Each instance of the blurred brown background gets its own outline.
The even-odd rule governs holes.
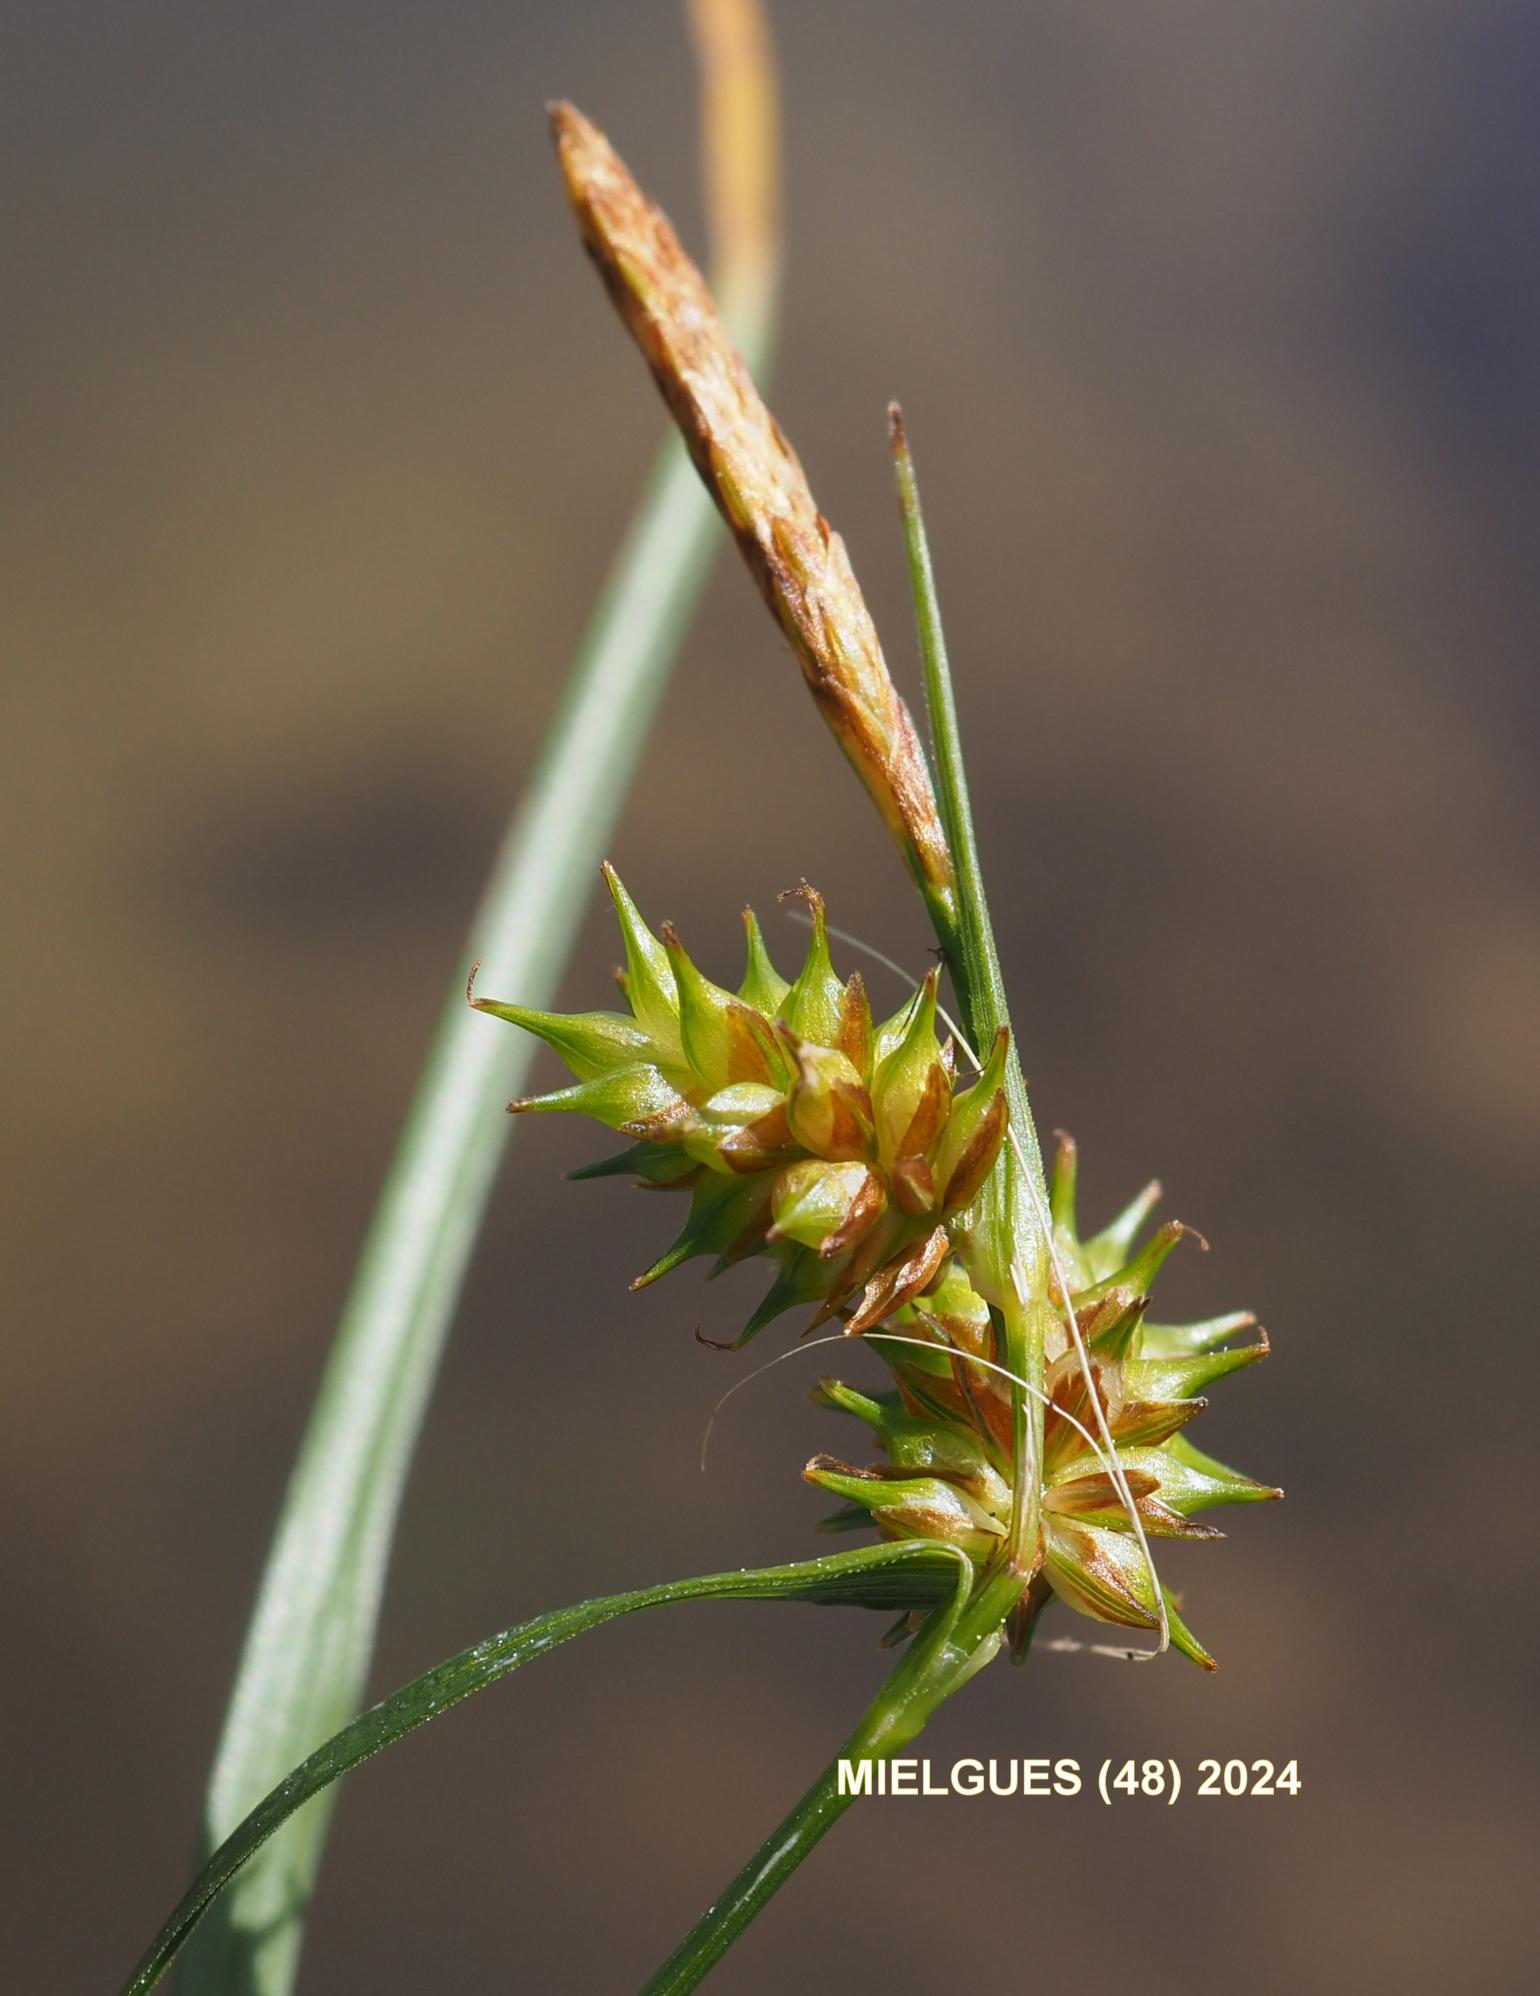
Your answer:
[[[1540,48],[1532,8],[1464,0],[779,2],[791,245],[776,406],[855,557],[902,681],[916,682],[882,411],[901,393],[921,459],[991,874],[1037,1114],[1080,1138],[1092,1217],[1155,1171],[1215,1252],[1178,1258],[1162,1289],[1194,1312],[1252,1304],[1274,1334],[1274,1361],[1220,1393],[1198,1439],[1290,1493],[1174,1568],[1220,1676],[1048,1655],[989,1673],[934,1726],[931,1753],[1299,1757],[1303,1796],[1108,1813],[1095,1801],[871,1804],[853,1815],[717,1974],[713,1990],[1032,1988],[1518,1989],[1531,1866],[1532,1335],[1540,943],[1532,750]],[[8,1357],[0,1415],[9,1988],[113,1988],[183,1883],[209,1753],[271,1521],[367,1213],[473,900],[661,423],[654,396],[578,252],[547,154],[541,102],[566,93],[600,120],[695,242],[693,73],[673,6],[166,4],[8,9],[0,146],[7,312],[5,503]],[[878,1678],[877,1618],[736,1605],[642,1618],[547,1662],[353,1778],[343,1801],[306,1963],[307,1990],[629,1990],[810,1779]],[[801,1461],[836,1433],[803,1399],[825,1354],[777,1369],[729,1408],[704,1482],[695,1455],[709,1405],[743,1367],[691,1339],[730,1332],[753,1282],[624,1289],[659,1246],[660,1214],[619,1186],[567,1187],[588,1133],[547,1122],[518,1132],[409,1492],[376,1676],[379,1689],[539,1608],[628,1583],[818,1550]],[[736,974],[736,908],[810,874],[842,921],[913,962],[927,940],[903,876],[740,572],[721,565],[613,855],[718,975]],[[596,913],[567,996],[597,1003],[616,945]]]

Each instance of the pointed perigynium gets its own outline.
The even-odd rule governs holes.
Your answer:
[[[1194,1516],[1212,1507],[1270,1499],[1282,1495],[1201,1454],[1186,1438],[1187,1423],[1207,1405],[1203,1389],[1267,1354],[1267,1339],[1236,1346],[1227,1341],[1256,1324],[1248,1312],[1181,1326],[1152,1324],[1145,1318],[1155,1274],[1187,1228],[1168,1223],[1136,1252],[1134,1245],[1160,1189],[1150,1186],[1107,1229],[1083,1242],[1075,1229],[1075,1146],[1062,1137],[1051,1196],[1055,1239],[1103,1415],[1148,1541],[1220,1537]],[[942,1538],[984,1565],[1002,1545],[1011,1515],[1011,1410],[1007,1381],[975,1361],[996,1359],[989,1311],[954,1257],[938,1282],[896,1314],[891,1329],[927,1345],[881,1344],[900,1390],[879,1400],[826,1380],[816,1398],[867,1423],[885,1444],[887,1461],[864,1467],[817,1455],[803,1472],[809,1481],[845,1499],[847,1508],[828,1523],[835,1530],[868,1517],[890,1538]],[[1019,1639],[1051,1594],[1094,1620],[1152,1630],[1160,1618],[1149,1569],[1113,1478],[1098,1454],[1100,1430],[1084,1371],[1062,1322],[1049,1341],[1042,1517],[1036,1579],[1020,1613]],[[1205,1668],[1214,1665],[1164,1594],[1173,1645]]]
[[[763,596],[789,640],[824,718],[871,795],[928,897],[950,902],[954,875],[925,763],[911,717],[890,678],[879,640],[841,539],[817,508],[801,464],[759,395],[747,367],[727,336],[705,282],[662,212],[644,195],[602,133],[571,105],[558,103],[550,111],[560,164],[584,242],[623,321],[647,360],[704,481],[717,503]]]
[[[650,932],[612,868],[605,867],[627,953],[618,977],[629,1011],[563,1015],[539,1012],[490,998],[472,998],[475,1007],[533,1031],[562,1056],[574,1076],[571,1086],[510,1104],[518,1112],[579,1111],[634,1140],[632,1148],[577,1175],[633,1174],[646,1184],[688,1192],[689,1216],[674,1243],[632,1286],[641,1287],[694,1256],[712,1255],[718,1268],[763,1252],[779,1265],[774,1284],[741,1333],[742,1343],[786,1309],[816,1304],[815,1324],[841,1315],[853,1335],[869,1329],[936,1284],[953,1249],[953,1227],[976,1197],[1002,1148],[1006,1119],[1003,1079],[1008,1037],[1002,1032],[973,1085],[956,1089],[952,1046],[937,1039],[936,971],[892,1018],[876,1023],[859,973],[842,981],[830,960],[822,899],[803,886],[813,925],[807,957],[794,984],[774,970],[752,912],[745,911],[749,963],[737,992],[704,977],[669,926]]]

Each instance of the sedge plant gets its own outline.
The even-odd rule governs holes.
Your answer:
[[[703,1255],[717,1268],[763,1258],[769,1287],[736,1339],[741,1346],[794,1310],[830,1344],[862,1339],[886,1362],[892,1387],[876,1395],[825,1376],[814,1398],[845,1423],[842,1452],[815,1452],[801,1473],[838,1504],[829,1526],[874,1530],[876,1544],[779,1567],[675,1582],[556,1612],[462,1653],[346,1727],[279,1785],[215,1855],[127,1987],[148,1990],[212,1898],[277,1826],[352,1765],[525,1661],[596,1624],[653,1605],[702,1598],[784,1598],[887,1609],[898,1662],[827,1767],[644,1987],[653,1996],[692,1990],[855,1798],[838,1765],[890,1757],[913,1741],[937,1709],[1004,1651],[1022,1660],[1053,1604],[1126,1633],[1214,1668],[1158,1573],[1162,1541],[1219,1537],[1201,1513],[1280,1494],[1206,1456],[1187,1439],[1209,1386],[1267,1353],[1249,1312],[1178,1325],[1151,1319],[1152,1285],[1189,1229],[1173,1222],[1146,1233],[1160,1189],[1152,1184],[1098,1232],[1080,1230],[1075,1148],[1065,1137],[1045,1175],[1013,1038],[972,820],[958,719],[912,459],[899,411],[890,411],[891,442],[917,615],[932,757],[897,691],[848,558],[678,239],[595,126],[568,104],[552,111],[558,157],[582,236],[828,725],[894,838],[933,925],[953,1010],[932,967],[890,1017],[875,1016],[860,970],[837,971],[822,897],[803,884],[809,943],[793,977],[781,974],[749,913],[743,975],[731,988],[712,981],[667,923],[651,928],[612,868],[604,868],[624,946],[620,1008],[561,1015],[515,997],[468,993],[473,1012],[546,1042],[568,1066],[571,1083],[509,1104],[518,1114],[581,1113],[624,1142],[576,1177],[623,1175],[675,1194],[681,1224],[636,1282],[640,1287]]]

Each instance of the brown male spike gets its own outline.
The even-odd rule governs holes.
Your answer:
[[[760,397],[747,367],[728,337],[705,284],[663,213],[644,195],[601,131],[568,103],[549,107],[558,156],[583,239],[617,310],[645,356],[703,479],[716,500],[765,599],[789,640],[821,712],[899,844],[927,897],[951,907],[953,869],[924,757],[909,711],[893,687],[873,623],[840,537],[820,514],[799,460]]]

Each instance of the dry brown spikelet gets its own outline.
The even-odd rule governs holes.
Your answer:
[[[818,510],[799,460],[765,406],[742,359],[727,335],[705,283],[663,213],[644,195],[602,133],[569,103],[550,107],[558,155],[584,242],[620,315],[645,355],[702,477],[713,494],[768,605],[792,644],[814,698],[929,896],[950,900],[954,875],[924,758],[910,714],[891,681],[873,623],[839,537]]]

